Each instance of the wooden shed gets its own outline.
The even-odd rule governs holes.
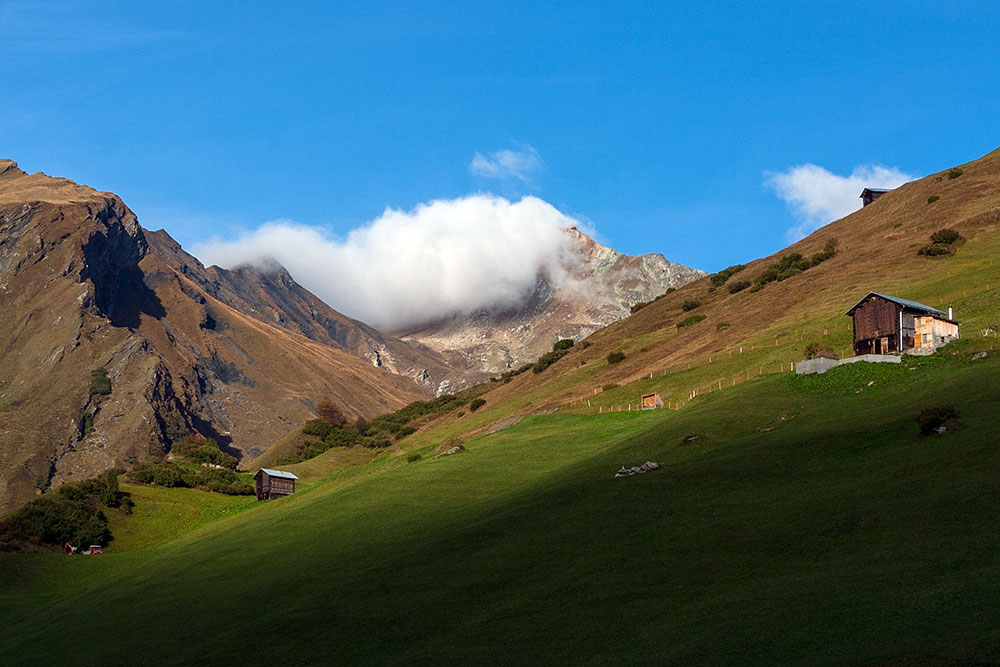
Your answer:
[[[876,200],[884,194],[891,191],[890,189],[874,188],[865,188],[859,197],[863,200],[863,206],[867,206]]]
[[[295,480],[299,478],[291,472],[260,468],[254,476],[256,483],[257,500],[269,500],[275,498],[293,494],[295,490]]]
[[[660,408],[664,405],[658,393],[657,392],[642,395],[641,404],[641,409],[646,410]]]
[[[855,355],[900,353],[912,349],[936,348],[959,337],[959,323],[952,319],[951,309],[946,313],[917,302],[869,291],[866,296],[845,313],[853,318],[854,342]]]

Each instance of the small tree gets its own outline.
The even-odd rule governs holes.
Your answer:
[[[702,305],[701,301],[696,299],[687,299],[682,304],[682,310],[686,312],[693,310],[698,307]]]
[[[956,230],[949,228],[942,228],[933,233],[930,238],[931,238],[932,243],[943,244],[949,245],[959,240],[961,236]]]
[[[469,407],[470,412],[474,412],[484,405],[486,403],[485,399],[480,398],[476,398],[470,402]]]
[[[609,365],[615,364],[620,362],[625,359],[625,353],[619,350],[612,352],[607,355],[607,361]]]
[[[346,425],[347,421],[340,409],[329,400],[325,399],[319,401],[316,407],[316,413],[322,418],[332,425],[342,427]]]

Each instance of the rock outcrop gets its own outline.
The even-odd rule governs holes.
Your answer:
[[[397,332],[402,338],[419,342],[443,355],[452,365],[481,380],[534,361],[552,348],[553,343],[562,338],[580,339],[629,315],[632,305],[653,300],[670,288],[676,288],[707,275],[701,271],[670,262],[660,254],[629,256],[602,246],[574,228],[568,231],[576,260],[567,266],[568,278],[557,285],[547,276],[539,276],[534,290],[521,304],[503,309],[484,310],[439,322],[414,331]]]
[[[250,312],[252,299],[264,299],[265,289],[240,301],[235,295],[249,282],[266,280],[264,276],[245,277],[227,293],[226,277],[217,272],[215,282],[200,279],[205,268],[171,260],[161,247],[177,246],[164,234],[153,234],[151,245],[135,216],[117,196],[42,174],[27,175],[9,160],[0,161],[0,362],[0,514],[31,499],[39,489],[86,477],[168,450],[172,443],[190,433],[213,437],[236,456],[254,456],[312,416],[316,400],[329,397],[348,415],[371,417],[424,397],[427,393],[405,377],[388,372],[338,346],[311,339],[285,322],[268,322],[269,312]],[[315,298],[279,276],[282,287],[269,293],[297,294],[305,304]],[[105,374],[110,388],[95,380],[94,371]],[[335,323],[338,314],[326,310],[325,319]]]

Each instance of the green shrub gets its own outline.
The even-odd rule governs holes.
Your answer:
[[[118,483],[119,470],[110,470],[95,478],[80,482],[65,484],[56,491],[47,493],[37,498],[0,521],[0,551],[27,549],[56,546],[61,547],[66,541],[76,545],[106,544],[112,540],[107,517],[101,508],[116,508],[129,513],[134,505],[128,494],[120,491]]]
[[[396,441],[401,440],[407,436],[417,432],[417,427],[407,424],[402,426],[396,433],[394,437]]]
[[[312,435],[320,438],[324,438],[335,428],[330,422],[325,419],[314,419],[306,422],[302,428],[302,432],[308,435]]]
[[[171,488],[197,488],[228,495],[250,495],[256,492],[253,485],[245,480],[232,470],[203,467],[192,469],[186,469],[174,463],[165,461],[144,461],[136,466],[128,474],[129,478],[139,482]]]
[[[559,339],[553,346],[552,351],[557,352],[566,351],[573,347],[575,343],[573,339]]]
[[[964,173],[962,169],[958,168],[951,168],[948,173],[948,179],[954,179],[960,177]]]
[[[930,238],[931,242],[935,244],[942,244],[949,245],[957,241],[963,237],[955,230],[950,228],[942,228],[933,233]]]
[[[682,304],[682,311],[688,312],[697,308],[702,305],[701,301],[696,299],[687,299]]]
[[[726,322],[718,322],[716,326],[717,330],[723,330],[728,328],[731,326],[730,323]]]
[[[958,419],[960,415],[959,411],[952,405],[944,405],[936,407],[923,409],[919,414],[916,419],[921,435],[926,436],[941,432],[957,430],[961,425]]]
[[[323,441],[327,448],[334,447],[352,447],[362,443],[365,438],[357,434],[353,429],[339,428],[332,428],[324,438]],[[400,431],[398,427],[394,430],[389,432],[394,436]],[[301,460],[304,460],[312,457],[306,457]],[[316,453],[322,453],[325,449]]]
[[[196,434],[191,434],[182,441],[173,445],[171,452],[176,456],[193,463],[209,463],[232,469],[236,467],[237,462],[236,458],[221,451],[216,440],[209,438],[202,438]]]
[[[531,367],[534,373],[539,374],[567,354],[574,344],[573,339],[562,339],[553,344],[553,350],[541,356],[535,364]]]
[[[779,282],[798,274],[836,255],[839,242],[836,238],[830,238],[825,245],[823,252],[815,254],[812,258],[806,259],[799,253],[792,253],[784,256],[777,262],[769,266],[759,275],[754,279],[753,284],[750,288],[751,293],[758,291],[771,282]]]
[[[93,396],[110,394],[112,390],[111,383],[108,377],[106,369],[102,368],[98,368],[91,371],[91,376],[90,395]]]
[[[94,432],[93,419],[93,414],[89,412],[84,412],[82,415],[82,437],[85,439]]]
[[[412,454],[407,457],[407,461],[410,463],[416,462],[422,458],[421,454],[417,453],[413,453],[415,454]]]
[[[734,294],[739,292],[751,286],[751,282],[747,280],[740,280],[742,281],[737,281],[729,285],[728,290],[730,294]]]
[[[625,359],[625,353],[619,350],[612,352],[607,355],[607,362],[609,365],[619,363]]]
[[[921,247],[918,251],[918,255],[928,256],[932,257],[949,255],[952,253],[952,249],[949,245],[936,243]]]
[[[687,317],[677,323],[676,327],[679,329],[688,326],[692,325],[701,321],[707,318],[707,315],[703,314],[696,314]]]
[[[932,195],[927,198],[927,202],[928,204],[933,203],[939,200],[941,198],[937,195]]]
[[[484,405],[486,403],[485,399],[477,398],[470,402],[469,407],[470,412],[474,412]]]
[[[548,352],[540,357],[537,362],[533,365],[532,370],[535,374],[541,373],[542,372],[557,361],[563,356],[562,353],[556,352]]]
[[[726,283],[731,276],[743,270],[745,266],[741,264],[728,267],[724,270],[710,276],[710,280],[713,286],[718,287]]]

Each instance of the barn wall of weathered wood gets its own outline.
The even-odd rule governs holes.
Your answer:
[[[856,354],[899,352],[899,317],[901,308],[898,304],[876,297],[871,297],[854,311],[852,315],[854,324],[854,348]]]

